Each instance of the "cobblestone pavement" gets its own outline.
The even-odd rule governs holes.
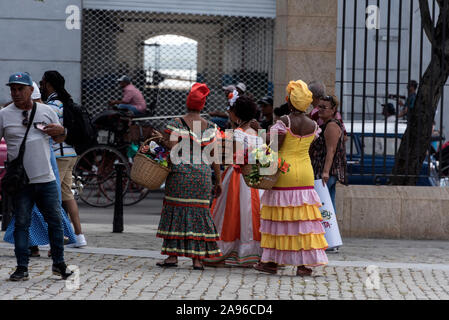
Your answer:
[[[449,299],[449,241],[419,241],[364,239],[344,239],[344,245],[338,254],[329,254],[329,266],[316,268],[313,277],[302,278],[295,276],[295,270],[291,267],[282,268],[277,275],[261,274],[252,269],[236,268],[208,268],[204,271],[193,271],[190,259],[180,259],[178,269],[162,269],[154,265],[162,257],[159,253],[162,240],[155,237],[157,225],[135,226],[125,226],[125,233],[111,233],[112,225],[84,224],[83,228],[88,242],[88,247],[77,249],[67,248],[65,254],[67,265],[76,266],[74,277],[66,282],[51,274],[51,259],[46,257],[47,247],[41,247],[41,258],[31,258],[29,268],[30,280],[23,282],[6,281],[16,266],[13,247],[9,244],[0,241],[0,299],[87,299],[114,299],[199,300],[304,300],[351,299],[358,300]]]

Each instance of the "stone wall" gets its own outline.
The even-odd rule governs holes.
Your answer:
[[[329,93],[333,93],[335,89],[337,25],[338,1],[332,0],[277,0],[274,54],[275,60],[274,84],[275,92],[275,107],[285,102],[285,88],[289,81],[301,79],[307,82],[315,80],[321,80],[326,84]]]
[[[404,239],[449,240],[449,188],[427,187],[381,186],[346,186],[338,185],[336,199],[337,215],[340,231],[343,237]]]

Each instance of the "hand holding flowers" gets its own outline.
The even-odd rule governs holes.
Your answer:
[[[251,156],[251,162],[256,162],[251,165],[251,169],[249,173],[245,175],[245,179],[249,186],[256,186],[260,184],[263,179],[269,176],[261,174],[261,168],[267,168],[271,167],[273,163],[277,163],[276,171],[274,175],[277,175],[279,172],[283,174],[287,173],[289,171],[290,165],[284,160],[278,157],[278,153],[271,149],[268,145],[265,144],[260,147],[255,148],[250,152]],[[245,163],[247,163],[247,159],[245,156]]]

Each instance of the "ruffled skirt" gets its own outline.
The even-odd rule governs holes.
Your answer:
[[[211,189],[210,170],[206,166],[204,170],[191,170],[188,172],[174,172],[170,173],[166,181],[166,191],[163,208],[157,234],[157,237],[164,238],[162,247],[161,254],[173,256],[182,256],[201,259],[218,257],[222,255],[216,241],[220,238],[210,214],[210,195]]]
[[[321,223],[322,217],[319,209],[321,203],[318,195],[313,187],[307,189],[301,188],[290,190],[272,190],[266,191],[262,197],[261,226],[261,245],[263,252],[261,259],[262,262],[273,262],[282,265],[303,266],[319,266],[327,264],[328,260],[325,250],[328,246],[327,242],[324,235],[325,231]]]
[[[217,243],[223,255],[222,257],[213,259],[206,259],[204,262],[208,265],[222,265],[244,267],[251,267],[259,261],[262,254],[262,249],[260,245],[261,236],[260,231],[260,211],[261,207],[260,200],[263,191],[249,188],[244,181],[243,176],[231,167],[228,167],[223,176],[222,184],[223,188],[222,193],[213,203],[211,211],[215,226],[220,235],[220,239]]]

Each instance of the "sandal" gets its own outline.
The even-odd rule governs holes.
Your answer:
[[[193,270],[198,270],[202,271],[205,270],[203,265],[199,266],[197,266],[193,265]]]
[[[299,276],[311,276],[313,271],[311,270],[313,269],[307,268],[305,266],[301,266],[297,268],[297,272],[296,275]]]
[[[204,267],[202,263],[201,259],[194,258],[196,259],[192,259],[193,266],[193,270],[200,270],[200,271],[204,270]],[[199,263],[199,265],[195,265],[195,262]]]
[[[259,262],[253,266],[254,269],[258,271],[267,273],[272,274],[276,274],[277,272],[277,267],[269,267],[269,265],[270,264],[266,263]]]
[[[177,262],[171,263],[166,262],[166,260],[165,260],[161,262],[157,262],[156,265],[160,267],[167,268],[176,267],[178,266]]]

